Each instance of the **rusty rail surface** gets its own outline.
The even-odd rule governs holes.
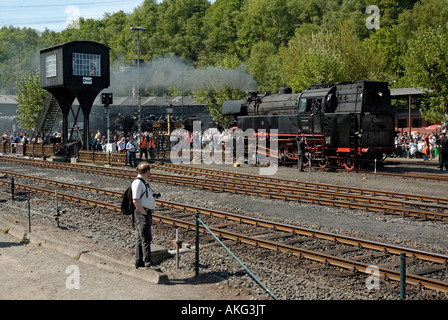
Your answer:
[[[321,184],[306,183],[307,186],[313,186],[314,188],[291,186],[292,184],[301,182],[292,180],[271,178],[273,182],[266,180],[259,180],[258,176],[237,174],[243,177],[228,176],[228,171],[223,173],[227,180],[221,177],[215,172],[212,176],[204,177],[195,177],[152,173],[149,180],[157,182],[224,192],[266,197],[276,199],[295,201],[303,203],[345,208],[397,215],[421,219],[448,221],[448,199],[415,195],[386,192],[356,188],[333,186]],[[37,165],[64,170],[79,171],[130,178],[135,178],[135,171],[101,167],[88,165],[58,163],[39,160],[30,160],[13,157],[11,161],[31,165]],[[282,184],[278,181],[285,181],[290,184]],[[409,202],[410,199],[417,202]],[[9,158],[4,160],[9,161]]]

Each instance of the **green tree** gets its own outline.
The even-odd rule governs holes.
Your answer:
[[[303,15],[303,19],[305,23],[312,23],[316,24],[319,23],[323,15],[322,9],[321,8],[317,3],[315,0],[310,0],[306,6]]]
[[[275,92],[282,86],[285,84],[284,76],[282,70],[282,62],[281,57],[277,52],[275,45],[266,41],[255,44],[252,48],[250,56],[246,64],[248,72],[252,74],[259,85],[257,90],[260,92],[268,91]]]
[[[48,96],[48,92],[40,87],[40,75],[39,71],[31,72],[33,71],[28,71],[17,81],[15,90],[17,97],[18,105],[17,116],[17,120],[20,126],[28,130],[36,128],[39,114],[43,108],[45,100]]]
[[[385,75],[385,79],[392,83],[393,87],[404,76],[404,71],[402,59],[402,53],[397,37],[397,30],[396,25],[392,27],[382,27],[370,35],[370,37],[364,40],[364,45],[374,53],[383,57],[385,66],[384,71]]]
[[[204,21],[203,30],[205,37],[203,42],[204,46],[203,55],[199,58],[202,60],[201,65],[205,65],[209,63],[215,64],[219,61],[221,54],[238,54],[238,51],[234,44],[237,40],[237,28],[236,24],[237,16],[240,11],[242,0],[216,0],[212,6],[207,10],[204,16]]]
[[[354,29],[355,34],[360,38],[365,38],[369,32],[365,25],[365,21],[368,16],[365,12],[367,5],[365,0],[346,0],[342,1],[338,0],[330,0],[326,1],[320,0],[315,0],[322,10],[322,17],[318,20],[314,19],[310,21],[312,24],[321,26],[325,30],[336,32],[339,28],[340,24],[343,23],[351,25]]]
[[[39,64],[39,55],[37,50],[39,49],[39,35],[36,30],[27,28],[1,27],[0,32],[0,93],[7,94],[13,94],[14,85],[21,75],[21,73],[27,70],[38,68]]]
[[[289,85],[296,91],[301,91],[314,84],[319,83],[342,81],[344,78],[344,64],[341,55],[334,49],[322,43],[314,43],[309,49],[300,49],[297,47],[302,47],[303,43],[297,43],[290,46],[287,50],[282,52],[282,56],[285,61],[285,70]],[[304,51],[298,54],[298,50]]]
[[[265,0],[249,0],[244,2],[236,18],[237,33],[238,39],[235,43],[238,53],[244,60],[248,57],[253,46],[260,42],[269,42],[275,45],[277,49],[282,45],[286,45],[289,39],[294,35],[294,31],[301,23],[300,14],[302,9],[297,4],[297,0],[279,0],[275,1]]]
[[[341,23],[337,32],[333,34],[333,38],[332,47],[339,52],[343,60],[345,77],[344,80],[352,81],[361,80],[367,80],[378,81],[385,80],[385,73],[386,63],[384,54],[368,46],[368,44],[360,39],[356,32],[356,27],[349,23]]]
[[[301,33],[297,33],[295,37],[289,42],[289,46],[281,49],[280,53],[284,62],[284,68],[286,77],[288,84],[296,90],[302,90],[311,85],[324,82],[345,81],[368,80],[377,81],[386,79],[386,60],[384,54],[368,45],[371,43],[361,41],[351,23],[340,23],[338,30],[334,31],[322,30],[316,33],[308,34],[304,28]]]
[[[221,114],[222,110],[222,105],[224,101],[231,100],[235,100],[245,98],[246,94],[235,88],[230,87],[216,88],[210,86],[206,88],[202,89],[195,90],[194,93],[195,100],[206,105],[209,111],[211,116],[216,123],[224,128],[229,128],[233,121],[233,117],[229,116],[224,116]]]
[[[398,33],[397,34],[398,40],[405,51],[407,42],[413,38],[419,29],[435,28],[439,26],[445,26],[448,20],[448,6],[446,0],[426,0],[416,2],[412,9],[406,10],[399,15],[397,28]]]
[[[440,123],[446,120],[448,111],[448,28],[439,26],[435,28],[421,29],[415,33],[415,38],[409,41],[408,46],[408,50],[404,58],[405,76],[408,85],[425,89],[429,91],[425,94],[426,98],[422,101],[421,112],[426,119],[433,123]]]

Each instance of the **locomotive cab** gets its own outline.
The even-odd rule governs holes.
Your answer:
[[[336,103],[335,84],[324,84],[320,85],[314,85],[303,92],[300,96],[298,104],[299,134],[322,134],[325,129],[325,125],[324,121],[326,112],[334,112]]]
[[[326,108],[325,103],[324,97],[317,97],[313,98],[301,98],[299,102],[299,107],[298,111],[301,124],[301,133],[322,133],[322,114]]]

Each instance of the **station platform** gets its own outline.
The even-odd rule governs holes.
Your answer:
[[[31,243],[35,243],[40,246],[44,246],[55,250],[66,255],[77,259],[82,262],[107,270],[117,272],[142,279],[149,282],[159,284],[169,284],[169,277],[161,271],[153,270],[148,270],[144,268],[136,269],[133,263],[129,263],[109,257],[100,253],[87,250],[79,246],[63,242],[35,232],[29,232],[23,227],[14,224],[0,217],[0,230],[7,233],[20,240],[26,239]],[[157,244],[151,244],[152,259],[155,263],[159,263],[168,258],[169,254],[167,249]]]

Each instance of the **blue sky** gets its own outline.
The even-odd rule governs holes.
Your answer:
[[[122,10],[126,13],[132,13],[134,8],[142,4],[144,0],[40,0],[0,0],[0,27],[4,26],[25,27],[31,28],[42,31],[46,28],[58,32],[67,28],[67,23],[71,23],[75,18],[79,16],[84,18],[101,19],[106,12],[113,13]]]

